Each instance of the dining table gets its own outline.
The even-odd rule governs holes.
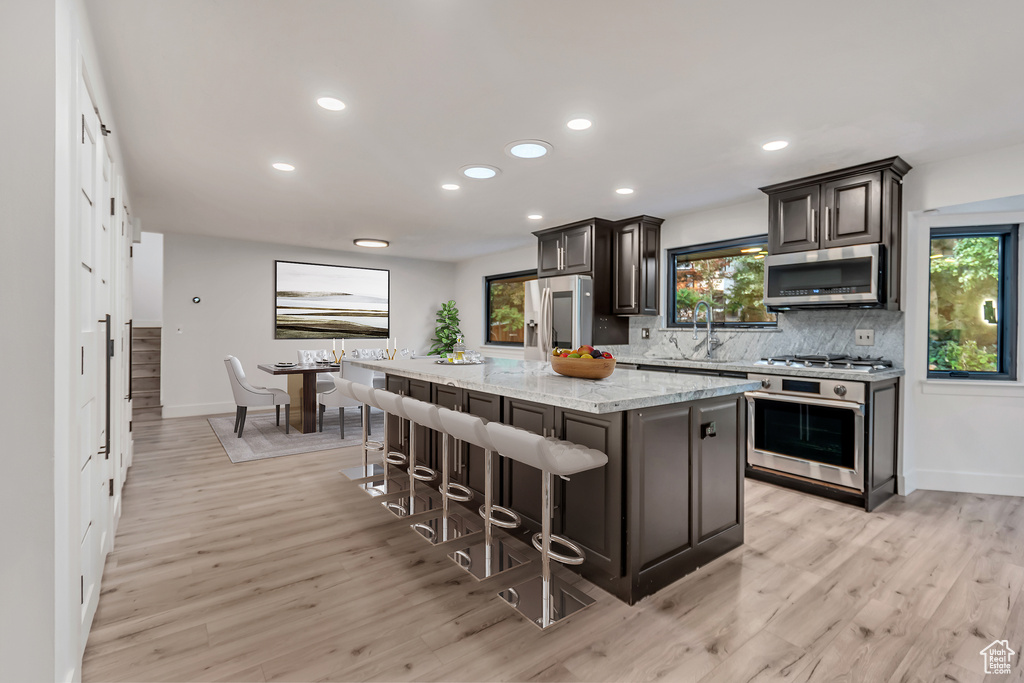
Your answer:
[[[313,363],[309,364],[299,363],[294,364],[264,363],[257,366],[261,370],[272,375],[287,375],[288,386],[287,390],[291,399],[290,425],[302,433],[311,433],[317,431],[317,395],[316,386],[318,373],[340,373],[340,364]]]

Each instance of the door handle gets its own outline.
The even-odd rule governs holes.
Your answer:
[[[811,215],[810,219],[811,223],[811,234],[810,241],[816,243],[818,242],[817,212],[817,210],[812,208],[811,211]]]
[[[637,267],[635,264],[632,266],[631,289],[631,306],[637,306],[638,304],[636,293],[637,275]]]
[[[825,217],[825,242],[831,241],[832,237],[831,232],[831,208],[826,206]]]

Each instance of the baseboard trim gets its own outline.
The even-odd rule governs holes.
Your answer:
[[[182,417],[207,416],[228,413],[232,413],[236,411],[237,405],[232,402],[224,402],[222,403],[192,404],[173,406],[163,406],[162,415],[163,419]],[[260,412],[273,410],[275,406],[271,406],[264,408],[251,408],[250,412]]]
[[[915,478],[916,488],[927,490],[959,492],[1024,497],[1024,476],[1000,474],[992,474],[969,472],[961,472],[926,470],[918,469]]]

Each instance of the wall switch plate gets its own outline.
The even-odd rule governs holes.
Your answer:
[[[650,339],[650,328],[641,328],[641,338],[644,339]]]
[[[860,346],[874,346],[874,330],[868,329],[857,329],[855,332],[855,345]]]

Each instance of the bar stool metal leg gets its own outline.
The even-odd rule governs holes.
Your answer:
[[[362,403],[362,465],[342,470],[342,474],[353,480],[375,477],[383,474],[383,466],[369,463],[369,451],[383,451],[385,446],[382,442],[369,440],[368,426],[370,417],[370,405]],[[373,488],[365,485],[363,490],[369,491]]]
[[[528,558],[513,550],[500,538],[494,537],[493,526],[509,529],[518,527],[521,521],[518,515],[513,510],[493,504],[493,450],[484,450],[484,503],[478,511],[484,520],[484,543],[464,547],[449,554],[449,558],[478,580],[491,577],[528,562]]]
[[[466,487],[450,481],[450,435],[441,431],[442,451],[441,484],[438,489],[442,499],[442,516],[414,527],[433,545],[449,541],[479,531],[482,526],[476,520],[451,509],[450,500],[465,502],[471,500],[472,492]],[[423,527],[430,527],[429,532]]]
[[[552,474],[546,470],[542,474],[542,532],[533,536],[533,544],[541,553],[541,575],[516,586],[499,592],[500,596],[508,602],[526,618],[543,629],[548,627],[593,603],[594,599],[551,574],[550,560],[554,559],[566,564],[581,564],[586,559],[581,547],[565,538],[551,534],[552,506]],[[564,555],[551,550],[552,540],[572,551],[575,555]]]

